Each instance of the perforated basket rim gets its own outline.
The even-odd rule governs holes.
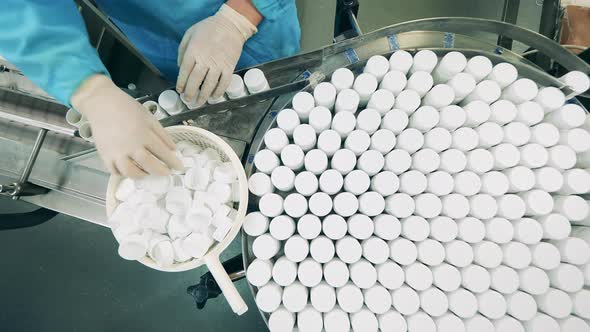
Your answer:
[[[218,136],[206,130],[197,127],[187,126],[172,126],[165,128],[175,142],[187,140],[199,145],[204,141],[206,146],[214,148],[231,163],[238,176],[239,190],[239,198],[237,213],[231,229],[223,241],[215,244],[210,249],[204,257],[200,259],[194,259],[181,263],[176,263],[168,267],[164,267],[160,266],[147,255],[137,261],[149,267],[160,271],[171,272],[179,272],[191,270],[205,264],[205,256],[218,256],[222,251],[226,249],[239,232],[245,218],[248,204],[248,192],[247,179],[245,171],[239,158],[230,146],[222,139]],[[109,218],[120,203],[115,197],[115,191],[123,177],[116,175],[111,175],[108,182],[106,197],[106,213]]]

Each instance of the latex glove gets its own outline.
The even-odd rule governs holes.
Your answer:
[[[175,154],[175,144],[156,119],[147,112],[141,104],[121,90],[107,77],[103,75],[94,75],[84,81],[71,98],[71,105],[86,117],[90,123],[94,140],[98,151],[106,167],[111,173],[132,178],[139,178],[149,174],[158,175],[168,175],[172,169],[183,169],[182,164]]]
[[[185,93],[188,100],[192,100],[200,87],[200,91],[196,103],[197,107],[203,105],[209,97],[218,98],[222,96],[230,83],[233,72],[241,54],[243,46],[247,39],[257,32],[257,28],[246,18],[230,7],[224,4],[215,15],[199,22],[188,29],[185,33],[179,47],[178,64],[180,68],[176,88],[179,93]]]

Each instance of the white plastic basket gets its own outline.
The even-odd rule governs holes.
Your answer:
[[[181,263],[176,263],[169,267],[161,267],[147,255],[138,261],[152,269],[168,272],[178,272],[190,270],[206,264],[234,312],[240,315],[247,311],[247,305],[243,300],[221,264],[219,257],[221,253],[232,241],[240,230],[246,214],[248,199],[248,188],[246,174],[239,158],[230,146],[218,136],[208,131],[196,127],[186,126],[175,126],[165,128],[175,142],[188,141],[202,148],[213,148],[218,152],[224,162],[231,162],[238,177],[239,187],[239,199],[236,216],[230,231],[223,241],[214,244],[202,259],[194,259]],[[122,178],[121,176],[111,176],[107,187],[106,202],[107,216],[111,216],[120,202],[115,197],[115,192]]]

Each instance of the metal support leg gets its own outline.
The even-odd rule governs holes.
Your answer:
[[[520,0],[505,0],[504,2],[501,20],[507,23],[516,24],[517,22]],[[499,46],[508,49],[512,49],[513,40],[507,37],[500,35],[497,42]]]
[[[544,0],[543,3],[540,22],[539,33],[555,41],[556,32],[558,27],[557,23],[560,11],[560,0]],[[549,70],[551,65],[551,61],[549,57],[539,53],[536,57],[536,62],[539,66],[545,70]]]

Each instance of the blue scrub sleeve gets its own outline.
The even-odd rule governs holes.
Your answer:
[[[108,74],[95,49],[91,46],[83,20],[73,0],[4,0],[2,4],[2,19],[0,19],[0,54],[16,66],[32,81],[63,104],[70,106],[70,98],[77,88],[86,78],[95,73]]]
[[[272,21],[280,17],[285,11],[290,10],[293,2],[293,0],[253,0],[253,3],[258,10],[264,18]]]

